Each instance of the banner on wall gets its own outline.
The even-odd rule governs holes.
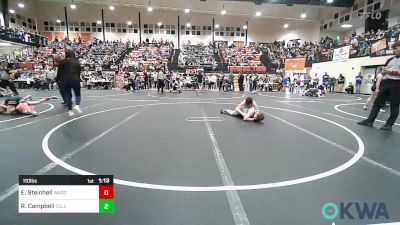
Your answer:
[[[45,34],[43,35],[47,37],[49,41],[53,41],[53,37],[52,32],[46,32],[42,33]]]
[[[91,33],[87,33],[83,32],[82,31],[81,36],[82,41],[85,41],[86,42],[91,40]]]
[[[351,46],[349,45],[350,46],[346,46],[336,49],[334,49],[333,60],[333,62],[338,62],[345,61],[349,59],[350,51]]]
[[[371,53],[375,53],[379,51],[387,48],[387,43],[386,38],[383,38],[375,42],[371,45]]]
[[[78,32],[73,32],[69,34],[69,40],[72,41],[75,39],[76,40],[78,40],[80,35],[79,34]]]
[[[233,41],[233,44],[237,47],[235,48],[240,48],[244,47],[244,42],[242,41]]]
[[[306,59],[304,58],[295,58],[293,59],[286,59],[285,62],[285,69],[286,71],[291,70],[303,70],[305,69],[305,65]]]
[[[55,39],[56,37],[59,41],[60,40],[64,39],[65,35],[64,36],[64,32],[55,32]]]

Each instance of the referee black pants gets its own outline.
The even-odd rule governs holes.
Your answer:
[[[369,116],[367,120],[371,122],[375,121],[376,117],[377,117],[381,108],[385,105],[386,101],[390,101],[390,115],[387,121],[386,120],[386,124],[392,126],[395,122],[399,114],[400,96],[400,80],[396,80],[386,79],[387,80],[382,80],[379,90],[379,92],[374,102],[374,104]]]
[[[10,80],[1,80],[0,82],[0,86],[5,89],[6,89],[7,85],[9,87],[12,92],[16,95],[20,95],[19,94],[15,86],[14,87],[14,83],[9,81]]]

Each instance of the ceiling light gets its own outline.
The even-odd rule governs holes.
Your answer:
[[[248,28],[247,25],[243,25],[243,29],[246,30]]]
[[[56,22],[57,23],[61,23],[61,20],[57,19]]]
[[[334,1],[332,0],[327,0],[327,3],[332,3]]]
[[[301,18],[306,18],[307,14],[306,13],[302,13],[301,16]]]
[[[221,14],[224,15],[226,14],[226,10],[222,9],[224,10],[221,10]]]
[[[149,6],[147,9],[148,12],[152,12],[153,10],[153,8]]]
[[[261,16],[261,12],[256,12],[256,16]]]
[[[190,9],[185,9],[184,12],[186,13],[190,13]]]
[[[111,5],[109,7],[110,10],[115,10],[115,6]]]
[[[219,24],[215,24],[215,28],[219,28],[221,26]]]
[[[284,28],[288,28],[289,25],[288,24],[284,24]]]
[[[342,24],[341,27],[344,28],[350,28],[354,26],[350,24],[349,24]]]
[[[160,23],[159,21],[157,24],[158,27],[161,27],[162,25],[161,21]]]
[[[189,28],[191,25],[190,23],[187,23],[186,26],[187,27]]]
[[[102,24],[102,21],[98,20],[97,23],[97,24],[101,25],[99,24]]]
[[[24,8],[25,5],[22,3],[18,3],[18,7],[20,8]]]
[[[8,11],[12,14],[16,13],[15,12],[15,10],[11,9]]]
[[[131,23],[133,22],[129,21],[126,23],[130,26],[133,24]]]
[[[76,9],[76,5],[75,4],[71,4],[70,7],[72,9]]]

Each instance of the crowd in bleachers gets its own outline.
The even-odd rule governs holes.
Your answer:
[[[24,28],[20,28],[20,29],[16,28],[12,28],[3,26],[0,26],[0,35],[1,39],[25,44],[29,44],[39,46],[43,46],[47,45],[48,41],[47,37],[44,36],[36,32],[31,31]]]
[[[121,64],[122,71],[133,72],[142,72],[146,71],[150,72],[162,69],[162,70],[166,70],[167,63],[170,58],[173,51],[173,44],[169,42],[150,43],[146,43],[135,44],[133,47],[133,51],[127,56],[125,58]]]
[[[87,42],[83,42],[80,38],[72,40],[64,39],[60,40],[56,39],[45,46],[39,47],[36,51],[28,53],[23,51],[19,54],[15,55],[15,58],[7,60],[11,68],[15,68],[18,72],[14,78],[16,85],[22,88],[29,87],[39,89],[50,89],[54,86],[55,70],[54,66],[64,53],[65,49],[73,49],[83,68],[82,81],[85,86],[95,86],[92,84],[100,85],[107,88],[113,80],[105,70],[111,70],[113,75],[118,69],[117,61],[131,45],[129,41],[125,43],[118,41],[107,41],[103,42],[97,39],[93,39]]]
[[[261,57],[262,52],[258,49],[251,46],[247,47],[240,47],[240,48],[234,45],[227,46],[223,43],[220,43],[219,46],[220,51],[224,62],[225,63],[229,66],[257,66],[261,65],[260,57]]]
[[[199,44],[197,45],[184,44],[181,48],[180,54],[178,60],[178,67],[182,68],[195,67],[200,67],[208,69],[214,69],[217,67],[217,63],[215,58],[214,55],[216,50],[212,44],[206,45]]]
[[[121,56],[127,49],[131,44],[129,41],[125,43],[118,41],[114,41],[110,42],[108,41],[102,42],[97,40],[92,42],[83,44],[84,45],[78,48],[77,47],[78,57],[81,64],[89,67],[94,68],[97,66],[105,66],[110,67],[116,64],[117,61]]]
[[[386,38],[388,43],[392,43],[399,40],[400,32],[400,21],[397,24],[385,30],[378,30],[377,32],[371,31],[359,34],[354,30],[351,36],[343,38],[338,37],[334,38],[328,36],[320,39],[320,41],[308,42],[300,43],[299,40],[292,40],[287,42],[283,41],[281,42],[275,41],[274,43],[266,44],[255,44],[254,47],[265,51],[272,62],[277,68],[281,68],[286,58],[306,58],[307,61],[312,62],[332,61],[334,49],[337,48],[350,45],[351,47],[350,58],[366,56],[371,55],[371,45],[382,38]],[[375,55],[385,55],[387,49],[375,53]]]

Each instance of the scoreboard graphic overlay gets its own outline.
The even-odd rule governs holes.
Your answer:
[[[18,205],[19,213],[114,213],[114,184],[112,175],[19,175],[19,192]]]

